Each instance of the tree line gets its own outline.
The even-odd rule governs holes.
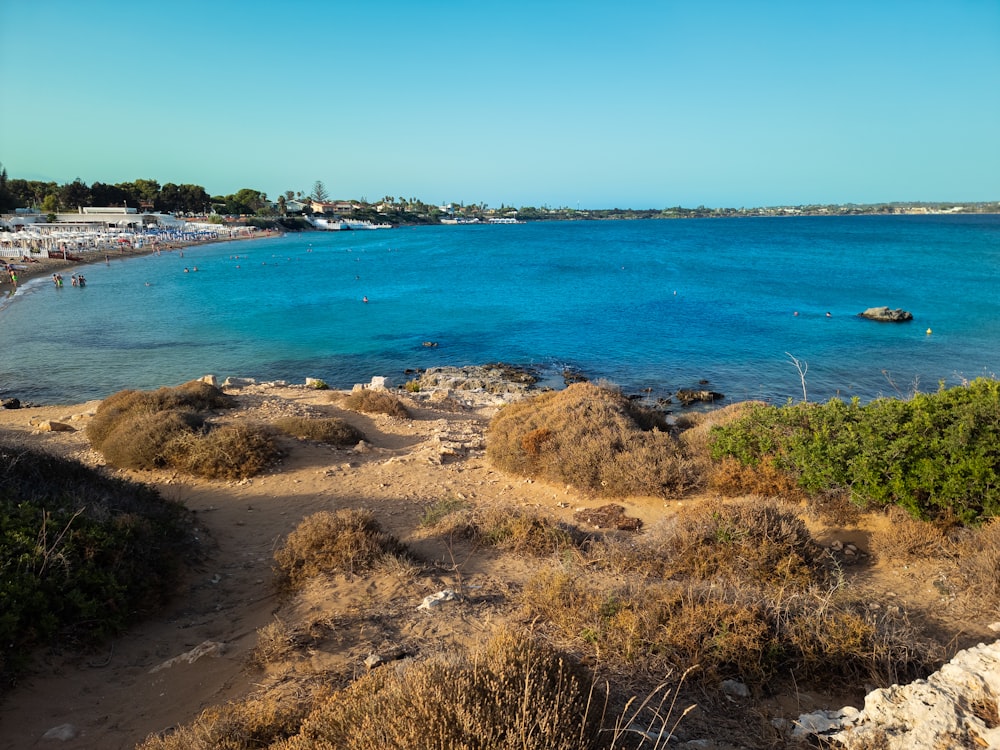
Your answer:
[[[0,167],[0,212],[11,212],[18,208],[35,208],[44,213],[75,212],[80,207],[130,207],[142,210],[169,213],[205,214],[214,210],[219,213],[241,215],[258,213],[271,207],[266,194],[248,187],[226,196],[210,196],[203,186],[192,184],[161,183],[152,179],[141,179],[113,184],[97,182],[88,185],[79,178],[61,185],[55,182],[9,178],[5,168]]]

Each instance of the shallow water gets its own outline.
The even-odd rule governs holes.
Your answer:
[[[209,373],[302,382],[307,375],[341,388],[384,374],[402,383],[407,368],[502,361],[559,370],[566,365],[617,383],[630,393],[649,388],[654,397],[704,381],[730,399],[763,398],[779,403],[803,397],[801,379],[789,355],[804,363],[808,399],[857,396],[866,400],[1000,372],[1000,216],[861,216],[564,223],[399,228],[391,231],[312,233],[211,245],[86,267],[87,287],[54,289],[50,281],[36,279],[0,309],[0,395],[41,402],[76,402],[121,390],[174,384]],[[880,324],[858,318],[856,313],[879,304],[913,311],[913,323]]]

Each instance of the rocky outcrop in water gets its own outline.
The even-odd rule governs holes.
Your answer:
[[[860,317],[880,322],[902,322],[911,321],[913,317],[912,313],[898,308],[894,310],[886,306],[869,308],[859,314]]]

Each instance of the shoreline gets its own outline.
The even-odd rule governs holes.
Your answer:
[[[188,241],[178,240],[144,243],[139,247],[128,247],[120,246],[112,251],[99,249],[67,250],[68,253],[82,259],[76,260],[56,257],[32,258],[27,262],[17,258],[0,258],[0,263],[17,266],[18,283],[14,285],[6,272],[0,273],[0,300],[8,300],[16,294],[19,288],[31,280],[52,275],[65,269],[83,267],[96,264],[109,259],[123,259],[148,256],[160,252],[169,252],[186,249],[193,246],[200,246],[225,242],[248,241],[278,237],[284,234],[269,229],[251,232],[245,235],[220,236],[209,239]]]

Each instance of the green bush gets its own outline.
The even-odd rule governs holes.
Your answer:
[[[756,406],[729,425],[712,428],[712,456],[718,460],[732,456],[745,465],[756,465],[770,457],[779,468],[793,473],[802,487],[812,493],[841,489],[850,492],[853,500],[864,507],[882,507],[897,503],[919,518],[955,518],[965,523],[977,523],[1000,513],[1000,381],[979,378],[968,385],[915,396],[908,400],[878,399],[862,407],[856,399],[848,403],[836,399],[824,404],[799,404],[782,407]]]
[[[121,630],[127,623],[155,608],[172,589],[188,537],[187,517],[180,505],[165,501],[148,486],[106,477],[78,463],[13,446],[0,446],[0,680],[5,684],[14,676],[27,649],[53,640],[57,636],[74,639],[100,638]]]

